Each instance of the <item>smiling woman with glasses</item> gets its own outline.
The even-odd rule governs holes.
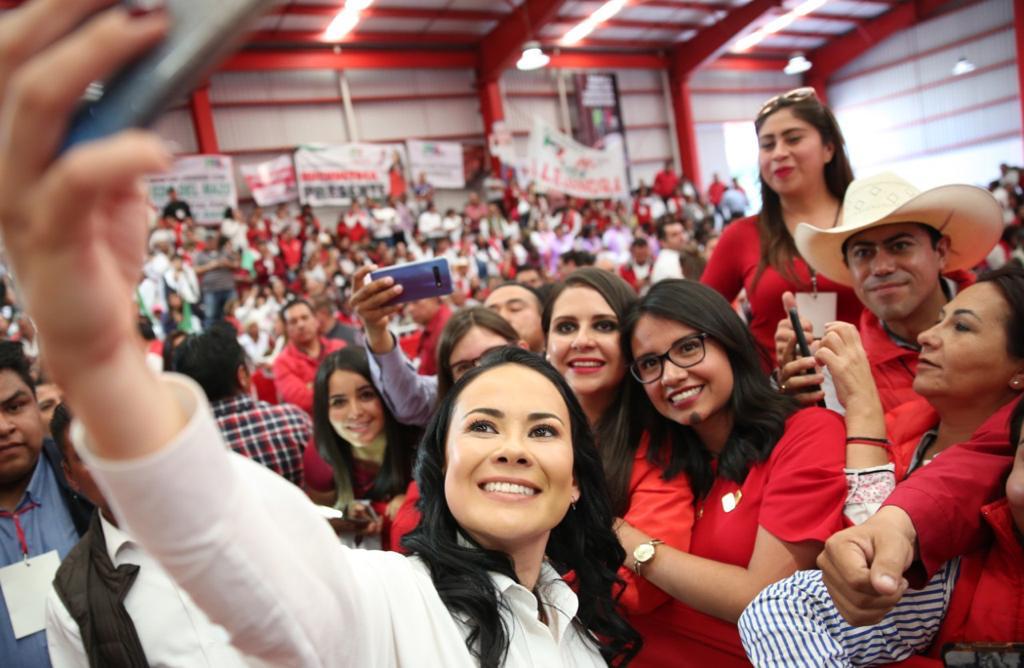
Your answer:
[[[653,354],[646,355],[634,361],[630,366],[631,374],[641,383],[646,384],[654,382],[662,378],[666,360],[680,368],[684,369],[697,365],[704,359],[706,353],[705,342],[707,333],[698,333],[683,337],[672,344],[666,352],[659,355]]]
[[[837,223],[842,199],[853,177],[841,130],[832,112],[818,99],[813,88],[803,87],[767,99],[757,113],[754,122],[758,140],[762,209],[759,214],[732,223],[724,230],[714,253],[701,277],[701,282],[715,289],[731,302],[745,289],[751,309],[750,328],[763,356],[766,370],[776,367],[774,340],[776,327],[786,316],[782,301],[784,292],[809,293],[820,297],[818,304],[828,304],[827,320],[857,322],[863,306],[851,289],[815,274],[799,255],[793,240],[793,232],[799,223],[805,222],[821,228],[832,228]]]
[[[691,280],[667,280],[657,283],[630,313],[622,332],[628,343],[631,374],[640,384],[648,400],[643,422],[650,425],[648,459],[663,467],[665,479],[688,478],[694,492],[694,520],[689,551],[658,543],[657,539],[623,521],[618,530],[630,568],[674,598],[651,614],[630,616],[631,623],[644,635],[645,645],[634,666],[748,666],[735,624],[743,609],[765,586],[800,569],[811,568],[826,538],[843,527],[845,429],[839,415],[820,408],[799,409],[792,399],[776,393],[762,370],[751,333],[720,294]]]

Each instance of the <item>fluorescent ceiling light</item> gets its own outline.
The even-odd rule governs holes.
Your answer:
[[[789,59],[789,60],[783,71],[788,75],[793,75],[802,73],[807,71],[812,68],[812,63],[802,54],[796,54]]]
[[[760,28],[738,40],[733,47],[733,51],[746,51],[771,35],[785,29],[801,16],[805,16],[826,4],[827,0],[807,0],[788,12],[774,19]]]
[[[328,41],[336,41],[341,39],[353,30],[359,22],[361,11],[371,6],[372,0],[346,0],[345,4],[324,31],[324,39]]]
[[[958,76],[972,72],[977,68],[968,58],[961,56],[952,69],[952,73],[954,76]]]
[[[523,44],[523,51],[520,58],[516,64],[517,69],[524,71],[536,70],[545,67],[550,61],[550,57],[543,53],[538,42],[534,41],[530,41]]]
[[[608,0],[590,15],[568,31],[560,40],[562,44],[571,45],[577,43],[585,38],[602,23],[611,18],[618,13],[627,5],[629,0]]]

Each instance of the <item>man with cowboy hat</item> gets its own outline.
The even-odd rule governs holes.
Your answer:
[[[794,242],[802,257],[816,271],[836,282],[851,286],[865,306],[858,329],[885,411],[916,397],[911,387],[917,370],[918,335],[938,321],[940,311],[957,290],[974,282],[968,270],[981,262],[999,239],[1003,228],[1001,208],[986,190],[968,185],[945,185],[922,192],[890,171],[852,182],[845,195],[839,225],[824,230],[802,222],[795,231]],[[816,367],[812,358],[794,359],[795,334],[788,320],[783,320],[776,331],[776,346],[780,367],[780,389],[809,404],[822,398],[822,393],[805,391],[824,380],[819,373],[802,375]],[[791,294],[783,297],[787,310],[795,304]],[[805,330],[810,332],[810,324],[802,321]]]

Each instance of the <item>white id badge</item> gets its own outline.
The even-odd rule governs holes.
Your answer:
[[[826,324],[835,321],[837,316],[837,292],[818,292],[814,293],[800,292],[795,294],[797,308],[801,318],[812,322],[814,338],[822,338]]]
[[[16,562],[0,569],[0,586],[9,614],[15,637],[19,639],[43,630],[45,626],[45,602],[60,564],[60,559],[56,550],[24,560],[20,559]]]

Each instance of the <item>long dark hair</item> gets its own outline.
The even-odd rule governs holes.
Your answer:
[[[503,605],[488,573],[497,572],[517,581],[512,561],[507,554],[482,548],[459,526],[449,508],[445,494],[446,445],[452,412],[463,390],[476,379],[502,365],[515,364],[540,374],[557,388],[569,411],[574,462],[573,471],[580,493],[579,501],[551,531],[546,550],[548,560],[560,573],[574,571],[579,606],[575,621],[585,637],[599,641],[601,653],[611,665],[626,663],[640,650],[641,637],[619,613],[612,592],[620,586],[617,571],[626,556],[612,529],[614,515],[608,501],[607,490],[600,460],[585,414],[565,380],[539,356],[519,348],[505,347],[487,354],[480,365],[461,377],[438,407],[420,443],[415,475],[422,496],[417,506],[423,516],[418,526],[403,539],[403,546],[427,564],[436,590],[450,612],[465,618],[469,631],[465,645],[483,668],[498,667],[505,661],[511,632],[500,619]]]
[[[626,374],[621,386],[621,396],[593,427],[598,440],[613,509],[619,515],[624,514],[628,506],[628,490],[635,452],[643,433],[643,423],[635,418],[643,403],[642,394]],[[619,322],[620,346],[624,359],[628,359],[629,338],[622,333],[630,310],[637,301],[637,294],[621,277],[611,272],[591,267],[585,267],[572,272],[567,278],[556,286],[546,300],[542,315],[542,326],[546,336],[550,328],[554,305],[565,289],[573,287],[589,288],[599,293],[609,306]]]
[[[438,401],[442,400],[454,383],[450,360],[453,349],[473,327],[479,327],[490,331],[503,338],[510,344],[514,344],[519,340],[519,336],[511,325],[498,314],[484,307],[470,307],[461,309],[452,315],[445,325],[440,335],[437,349],[438,389],[437,393]]]
[[[366,351],[362,348],[353,346],[329,354],[320,364],[314,382],[313,414],[314,442],[319,453],[332,467],[338,475],[348,474],[351,483],[355,462],[352,445],[336,433],[329,420],[329,381],[335,371],[350,371],[360,375],[373,387]],[[419,437],[419,429],[401,424],[394,418],[385,401],[381,400],[384,417],[384,432],[387,445],[382,463],[367,497],[373,500],[386,500],[405,492],[411,476],[415,445]]]
[[[1012,262],[999,269],[986,272],[979,276],[977,283],[989,282],[997,286],[1008,305],[1008,315],[1006,321],[1007,355],[1015,359],[1024,359],[1024,269]],[[1010,447],[1015,451],[1020,441],[1022,425],[1024,421],[1024,400],[1018,399],[1018,403],[1010,417]]]
[[[814,95],[790,98],[783,95],[765,107],[755,120],[755,131],[759,134],[766,120],[781,109],[789,109],[794,116],[814,127],[818,132],[823,144],[831,145],[835,150],[831,160],[824,168],[824,177],[829,193],[841,203],[848,187],[854,178],[841,129],[831,110]],[[753,283],[757,284],[767,266],[773,267],[789,281],[796,282],[793,270],[793,259],[799,256],[793,239],[784,222],[780,196],[759,176],[761,187],[762,207],[757,224],[760,241],[761,256]]]
[[[644,316],[651,316],[681,323],[706,334],[725,349],[733,375],[733,390],[727,410],[731,411],[734,424],[725,446],[718,457],[717,475],[742,485],[751,466],[767,459],[783,432],[786,419],[797,409],[797,404],[790,398],[775,391],[763,371],[755,342],[749,330],[730,305],[718,292],[701,284],[683,279],[666,279],[655,284],[631,313],[627,321],[626,339],[631,340],[638,321]],[[711,455],[690,426],[682,425],[661,416],[649,402],[645,402],[646,422],[651,425],[648,460],[664,468],[663,477],[667,480],[682,472],[688,476],[696,498],[701,500],[709,493],[715,479],[711,464]],[[627,358],[632,360],[632,350]]]

